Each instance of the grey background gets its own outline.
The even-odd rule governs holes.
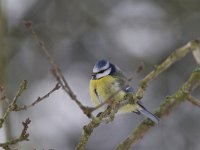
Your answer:
[[[4,18],[1,21],[2,28],[1,39],[0,59],[2,66],[0,72],[1,84],[6,87],[9,99],[13,97],[21,81],[25,79],[29,81],[29,88],[19,100],[19,104],[28,104],[51,89],[55,85],[55,80],[50,71],[50,66],[28,30],[22,24],[23,20],[32,20],[34,29],[45,43],[52,55],[60,66],[66,78],[73,90],[84,105],[92,106],[89,96],[88,86],[92,69],[96,60],[103,59],[109,60],[120,67],[124,71],[127,76],[131,76],[140,61],[145,62],[145,68],[143,72],[134,78],[133,85],[136,89],[140,80],[158,64],[162,62],[173,50],[185,44],[189,41],[198,37],[200,33],[200,1],[196,0],[170,0],[166,1],[150,0],[149,1],[141,0],[72,0],[1,0],[1,14]],[[43,149],[70,150],[74,149],[78,142],[82,132],[82,127],[89,122],[74,102],[70,101],[69,97],[62,91],[57,91],[49,98],[29,110],[11,114],[7,123],[8,137],[15,137],[20,134],[21,128],[21,123],[26,117],[30,117],[32,121],[29,128],[30,134],[30,141],[21,143],[13,147],[24,150],[31,149]],[[200,109],[187,102],[185,102],[167,117],[161,120],[159,124],[150,130],[135,148],[137,150],[142,150],[146,149],[151,150],[200,150],[200,130]],[[196,65],[191,54],[190,54],[166,71],[150,84],[145,93],[143,100],[144,105],[151,111],[159,106],[166,96],[171,95],[179,89]],[[105,124],[95,129],[86,147],[87,150],[112,150],[142,121],[143,117],[133,114],[118,115],[111,124]],[[192,94],[199,99],[199,88]],[[1,137],[4,137],[5,128],[1,131]]]

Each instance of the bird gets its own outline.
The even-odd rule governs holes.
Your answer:
[[[91,99],[95,106],[97,106],[102,103],[106,101],[111,97],[112,101],[119,102],[119,103],[127,99],[127,95],[134,94],[134,89],[131,85],[127,84],[128,79],[124,74],[119,67],[110,62],[106,60],[98,60],[95,64],[93,68],[90,82],[89,87],[89,91]],[[140,101],[138,101],[133,104],[126,104],[119,109],[120,114],[121,113],[125,113],[134,112],[137,114],[142,114],[146,117],[150,119],[157,124],[159,122],[159,118],[155,115],[153,114],[144,107]]]

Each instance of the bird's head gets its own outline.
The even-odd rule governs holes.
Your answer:
[[[92,75],[92,79],[99,79],[108,75],[111,75],[116,72],[116,66],[109,62],[109,61],[104,60],[100,60],[96,62],[94,66]]]

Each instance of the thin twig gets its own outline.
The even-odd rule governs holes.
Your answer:
[[[27,29],[29,29],[35,40],[39,45],[41,49],[44,53],[51,66],[53,71],[53,75],[55,76],[57,80],[60,84],[64,91],[70,96],[71,100],[73,100],[79,107],[83,112],[85,114],[89,117],[91,117],[91,110],[93,110],[93,108],[87,107],[85,106],[79,101],[74,93],[70,87],[64,76],[59,67],[56,63],[53,58],[50,54],[43,41],[40,40],[37,34],[34,30],[32,26],[32,22],[30,21],[24,21],[24,25],[25,25]]]
[[[200,44],[200,40],[194,40],[188,43],[184,46],[178,49],[177,49],[171,54],[167,58],[164,62],[159,65],[155,67],[156,68],[141,80],[140,85],[138,89],[135,94],[134,98],[132,99],[135,101],[142,99],[145,90],[149,82],[156,78],[157,76],[167,69],[173,64],[177,61],[184,57],[185,56],[190,52],[197,49],[197,46],[198,48]],[[114,96],[120,92],[123,88],[122,88],[112,95],[106,100],[102,103],[97,106],[96,106],[94,110],[98,109],[99,108],[110,101]],[[139,72],[143,69],[143,65],[142,63],[140,68],[139,66],[137,70],[138,71],[134,72],[134,75],[128,79],[125,85],[125,86],[129,84],[133,79],[136,72]]]
[[[143,97],[144,93],[145,90],[149,82],[156,78],[157,76],[167,69],[174,63],[182,58],[190,52],[196,49],[200,44],[200,40],[193,40],[183,47],[180,48],[174,51],[163,63],[158,66],[156,66],[154,70],[147,75],[142,81],[141,79],[140,85],[133,100],[139,100]],[[96,107],[97,108],[86,107],[79,101],[69,86],[62,73],[60,69],[48,51],[44,44],[44,42],[40,41],[35,31],[33,30],[31,22],[25,22],[26,27],[30,30],[33,36],[40,46],[42,51],[44,52],[47,57],[48,60],[52,67],[53,73],[57,80],[60,84],[64,91],[70,96],[73,101],[75,101],[80,108],[86,115],[90,117],[91,116],[91,112],[95,110],[103,105],[108,101],[112,98],[110,98],[103,103]],[[86,143],[94,128],[95,128],[100,124],[102,120],[101,117],[102,116],[102,118],[106,117],[110,115],[110,113],[105,113],[105,115],[95,118],[93,118],[91,123],[86,126],[85,125],[83,136],[82,136],[77,149],[84,149],[84,146]],[[148,131],[149,127],[144,130],[145,132]],[[151,121],[150,126],[154,125]],[[140,138],[144,136],[142,134],[142,136]],[[106,112],[107,110],[104,111]],[[85,128],[88,127],[87,129]]]
[[[4,87],[0,85],[0,102],[4,100],[5,100],[6,96],[5,98],[5,91]]]
[[[83,128],[83,132],[79,142],[76,148],[76,150],[84,150],[84,147],[89,139],[94,129],[98,127],[101,123],[103,119],[104,118],[108,117],[111,113],[111,107],[110,107],[103,112],[97,117],[92,118],[91,122],[84,126]]]
[[[24,21],[26,28],[30,30],[35,40],[36,41],[38,42],[41,49],[43,51],[49,62],[52,67],[52,71],[54,76],[55,76],[57,80],[60,84],[65,92],[70,96],[72,100],[76,102],[76,103],[84,113],[85,114],[90,118],[92,117],[92,112],[101,107],[107,103],[112,100],[113,97],[121,91],[121,89],[112,95],[106,100],[102,103],[95,107],[87,107],[85,106],[79,101],[74,93],[67,82],[59,67],[56,63],[53,58],[50,54],[48,50],[44,44],[44,42],[40,40],[37,34],[32,27],[32,22],[28,21]],[[142,71],[145,64],[141,63],[136,72],[138,73]],[[127,84],[130,83],[133,78],[132,76],[129,80],[128,78]],[[135,76],[135,73],[134,74]]]
[[[194,105],[200,108],[200,100],[199,100],[196,98],[190,95],[189,95],[187,100],[193,104]]]
[[[190,76],[188,80],[183,84],[182,88],[173,95],[166,98],[162,104],[160,106],[155,112],[155,113],[159,118],[163,118],[165,116],[169,115],[180,103],[184,102],[188,98],[192,91],[196,89],[200,84],[200,70],[198,71],[194,71]],[[143,137],[155,124],[151,122],[149,122],[149,119],[145,119],[137,128],[133,130],[131,134],[120,144],[118,146],[116,149],[117,150],[128,150],[132,147],[136,145]]]
[[[192,52],[194,53],[192,53],[195,60],[198,66],[199,65],[200,67],[200,47],[198,47]]]
[[[0,129],[3,125],[3,124],[6,120],[10,112],[17,107],[17,104],[16,103],[18,99],[26,88],[27,88],[27,82],[25,79],[20,85],[19,89],[16,94],[12,101],[9,105],[4,114],[2,118],[0,118]]]
[[[200,47],[200,39],[197,39],[189,42],[184,46],[175,50],[175,51],[170,54],[164,62],[157,66],[155,66],[154,70],[148,74],[145,78],[140,81],[140,85],[136,93],[136,97],[139,99],[141,99],[143,97],[144,93],[145,90],[148,85],[148,83],[154,79],[160,74],[167,69],[173,64],[184,57],[189,53],[195,50],[199,47]]]
[[[30,104],[28,105],[20,106],[16,105],[18,106],[14,109],[12,110],[14,111],[18,111],[27,110],[29,108],[34,106],[40,102],[47,98],[53,93],[57,90],[60,89],[60,85],[61,84],[57,83],[54,88],[49,91],[48,93],[41,97],[39,97],[34,101]]]
[[[143,96],[147,86],[149,82],[156,78],[157,76],[167,69],[173,64],[177,61],[181,59],[189,53],[196,49],[200,44],[200,40],[194,40],[188,43],[184,46],[175,50],[172,54],[169,55],[165,61],[156,67],[155,68],[154,70],[147,75],[145,77],[143,80],[141,80],[138,90],[137,89],[135,96],[134,94],[132,100],[135,101],[142,99]],[[101,121],[101,118],[99,123],[99,121],[98,119],[94,118],[88,125],[84,126],[87,127],[87,130],[84,128],[82,137],[80,139],[79,143],[77,147],[77,150],[82,150],[87,142],[91,134],[96,127],[99,126],[99,125]],[[110,114],[105,113],[107,114],[103,117],[108,117]],[[131,77],[130,80],[132,79]],[[98,105],[97,107],[99,107]],[[89,131],[91,132],[88,132]]]
[[[28,125],[29,125],[31,121],[28,117],[23,123],[22,121],[23,128],[21,133],[19,137],[15,139],[13,139],[4,143],[0,143],[0,147],[4,148],[5,150],[9,150],[10,149],[9,146],[23,141],[29,141],[28,137],[29,139],[29,133],[27,133]]]
[[[99,125],[105,121],[104,119],[106,118],[106,123],[113,121],[114,117],[114,116],[118,111],[120,108],[128,104],[130,104],[130,102],[129,101],[125,101],[122,103],[114,103],[104,111],[100,113],[101,114],[97,117],[93,117],[90,123],[89,123],[83,127],[83,131],[82,135],[83,134],[80,139],[80,141],[77,146],[76,149],[77,150],[84,150],[84,147],[89,139],[94,129],[98,127]]]

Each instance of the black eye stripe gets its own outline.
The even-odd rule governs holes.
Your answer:
[[[98,72],[98,73],[102,73],[107,70],[103,70]]]
[[[97,73],[102,73],[111,68],[109,66],[109,68],[102,70],[96,73],[99,74]]]

